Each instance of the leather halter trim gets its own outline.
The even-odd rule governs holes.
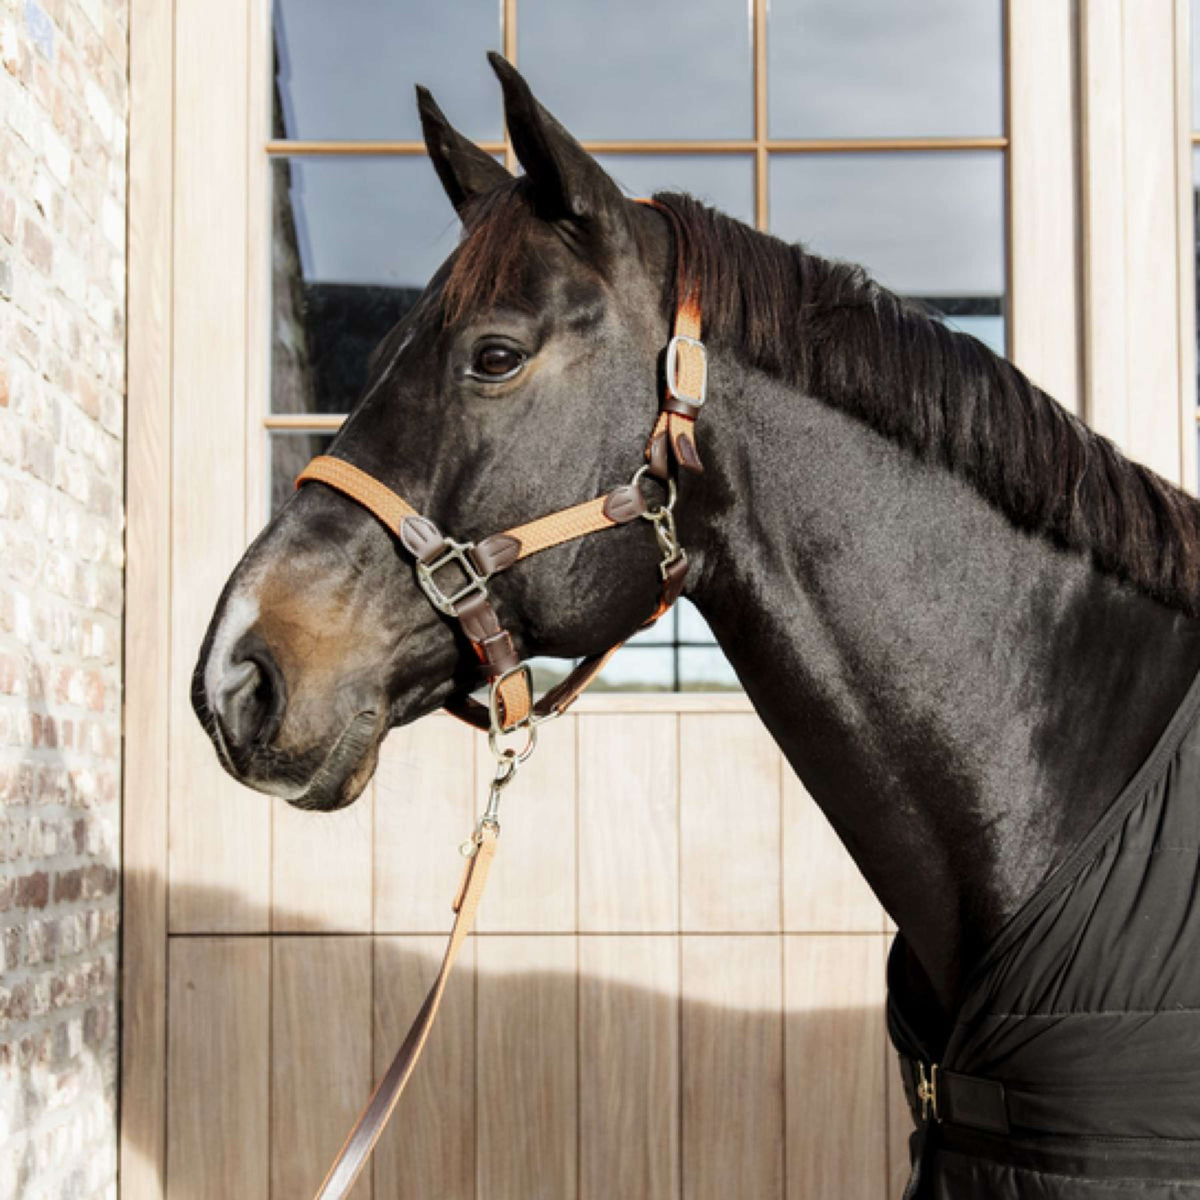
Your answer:
[[[435,607],[455,619],[473,648],[491,688],[491,704],[486,707],[468,697],[452,700],[446,710],[482,730],[498,724],[498,732],[509,732],[535,721],[559,715],[574,703],[624,641],[581,661],[562,682],[535,703],[529,668],[516,654],[511,635],[502,625],[488,596],[487,582],[494,575],[539,552],[644,517],[654,520],[664,552],[659,603],[643,627],[655,622],[677,601],[686,580],[687,557],[676,542],[672,550],[664,544],[659,516],[670,509],[650,511],[636,483],[622,485],[605,494],[469,544],[456,542],[387,485],[345,459],[324,455],[313,458],[296,478],[295,487],[320,482],[360,504],[375,516],[416,558],[418,581]],[[704,471],[695,444],[695,421],[707,397],[707,354],[700,337],[702,317],[698,286],[684,276],[683,231],[674,212],[654,200],[638,200],[666,215],[676,244],[676,309],[665,357],[665,382],[660,412],[645,449],[646,469],[658,479],[670,480],[673,466],[696,473]],[[439,572],[458,570],[461,586],[448,594],[439,583]]]

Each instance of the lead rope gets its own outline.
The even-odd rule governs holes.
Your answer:
[[[342,1200],[352,1189],[391,1117],[423,1051],[435,1021],[457,955],[473,926],[500,835],[499,804],[502,791],[514,780],[518,768],[533,749],[532,737],[520,753],[508,747],[498,752],[496,773],[491,783],[487,805],[470,837],[459,848],[466,858],[463,875],[452,906],[455,916],[439,972],[397,1053],[355,1123],[316,1194],[316,1200]]]
[[[485,806],[470,837],[459,848],[468,861],[452,906],[455,916],[439,972],[396,1055],[356,1121],[317,1192],[314,1200],[343,1200],[356,1182],[394,1111],[430,1035],[457,955],[473,926],[499,839],[499,806],[502,794],[536,746],[538,725],[562,714],[586,689],[623,642],[580,662],[560,684],[534,703],[530,663],[520,660],[489,599],[490,578],[529,556],[571,540],[643,518],[652,524],[660,553],[660,599],[647,625],[662,617],[682,592],[689,562],[677,537],[674,514],[676,485],[671,466],[697,474],[703,471],[695,443],[695,422],[707,395],[707,359],[701,333],[699,295],[683,274],[683,253],[678,249],[677,308],[665,358],[666,383],[660,415],[645,449],[646,462],[628,483],[602,496],[473,543],[451,540],[393,490],[345,460],[322,455],[311,460],[295,483],[321,483],[345,494],[375,515],[416,558],[418,582],[435,608],[456,620],[480,659],[490,684],[487,706],[466,699],[448,710],[486,732],[497,765]],[[667,485],[667,500],[657,507],[648,504],[638,485],[647,472]],[[644,201],[666,214],[681,248],[683,231],[675,213],[654,201]],[[440,582],[448,567],[460,572],[453,587]],[[518,747],[503,744],[510,735],[525,739]]]

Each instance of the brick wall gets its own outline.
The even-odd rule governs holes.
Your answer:
[[[116,976],[120,793],[120,647],[122,551],[127,0],[0,0],[0,1196],[30,1200],[116,1196]]]

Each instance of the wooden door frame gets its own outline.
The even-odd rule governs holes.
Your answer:
[[[176,114],[175,42],[177,4],[131,0],[128,237],[127,549],[126,575],[120,1187],[125,1200],[162,1196],[165,1177],[169,751],[171,606],[172,450],[175,147]],[[1009,291],[1014,306],[1009,343],[1013,358],[1072,409],[1091,412],[1108,329],[1098,304],[1084,305],[1083,281],[1098,281],[1081,257],[1098,256],[1104,246],[1102,223],[1080,198],[1079,175],[1085,176],[1100,152],[1095,140],[1077,142],[1079,94],[1098,100],[1076,73],[1077,46],[1121,0],[1009,0],[1007,28]],[[1179,470],[1194,473],[1193,328],[1190,281],[1181,270],[1172,286],[1178,403]],[[1191,243],[1189,120],[1180,114],[1175,132],[1179,150],[1175,232],[1178,263]],[[1173,62],[1177,103],[1188,107],[1187,0],[1171,0],[1176,5]],[[267,306],[251,294],[247,366],[251,395],[267,354],[255,322]],[[595,700],[596,707],[684,711],[697,703],[685,696]],[[269,34],[267,3],[256,0],[248,7],[246,41],[253,53]],[[250,112],[249,194],[257,195],[256,172],[267,170]],[[266,214],[248,207],[247,263],[265,237]],[[261,467],[248,471],[247,488],[261,488]],[[745,698],[728,698],[720,708],[747,708]],[[266,273],[247,269],[248,282]]]

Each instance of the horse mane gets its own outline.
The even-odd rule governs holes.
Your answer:
[[[859,266],[825,259],[758,231],[681,193],[657,193],[654,200],[670,211],[684,271],[700,285],[705,341],[855,417],[919,457],[935,461],[971,483],[986,501],[1008,516],[1016,527],[1091,558],[1096,567],[1175,609],[1200,617],[1200,502],[1142,465],[1132,461],[975,338],[949,328],[929,312],[881,287]],[[516,181],[487,194],[468,215],[466,232],[444,292],[448,314],[490,301],[514,280],[526,222],[536,220]],[[664,312],[674,304],[673,278],[665,281]]]

